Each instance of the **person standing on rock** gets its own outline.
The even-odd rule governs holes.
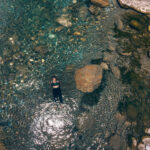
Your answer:
[[[63,103],[62,95],[60,86],[60,82],[57,80],[56,76],[53,76],[52,79],[51,83],[50,81],[51,85],[53,94],[53,99],[55,103],[58,98],[59,98],[61,104],[62,103]]]

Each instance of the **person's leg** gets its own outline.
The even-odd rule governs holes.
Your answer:
[[[60,88],[59,90],[59,97],[60,103],[63,103],[62,94]]]
[[[57,91],[53,89],[53,101],[56,102],[57,98]]]

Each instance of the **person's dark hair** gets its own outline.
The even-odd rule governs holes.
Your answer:
[[[54,78],[57,79],[57,77],[56,76],[52,76],[51,80],[52,79]]]

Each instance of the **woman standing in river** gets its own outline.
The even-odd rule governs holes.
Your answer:
[[[53,93],[53,98],[55,103],[58,98],[59,98],[61,104],[62,103],[63,103],[62,95],[60,86],[60,82],[57,80],[56,76],[53,76],[52,78],[51,85]]]

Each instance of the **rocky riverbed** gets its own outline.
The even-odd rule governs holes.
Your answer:
[[[111,150],[124,150],[134,148],[148,147],[149,139],[149,82],[149,26],[150,22],[148,17],[130,10],[122,9],[115,0],[111,1],[96,0],[88,1],[73,0],[57,1],[46,0],[38,1],[8,1],[3,1],[0,5],[3,15],[0,16],[2,21],[0,25],[0,40],[1,44],[0,51],[0,93],[1,97],[0,102],[0,149],[5,150],[58,150],[62,149],[73,150],[96,150],[106,149]],[[76,87],[76,81],[81,78],[77,71],[88,65],[92,67],[100,68],[101,64],[105,64],[105,70],[97,69],[92,74],[89,70],[84,72],[88,82],[87,86],[91,86],[91,76],[95,78],[100,75],[100,80],[92,80],[94,85],[89,93],[87,89],[82,90],[82,85]],[[57,103],[52,102],[52,96],[49,81],[54,74],[60,79],[63,94],[64,104]]]

